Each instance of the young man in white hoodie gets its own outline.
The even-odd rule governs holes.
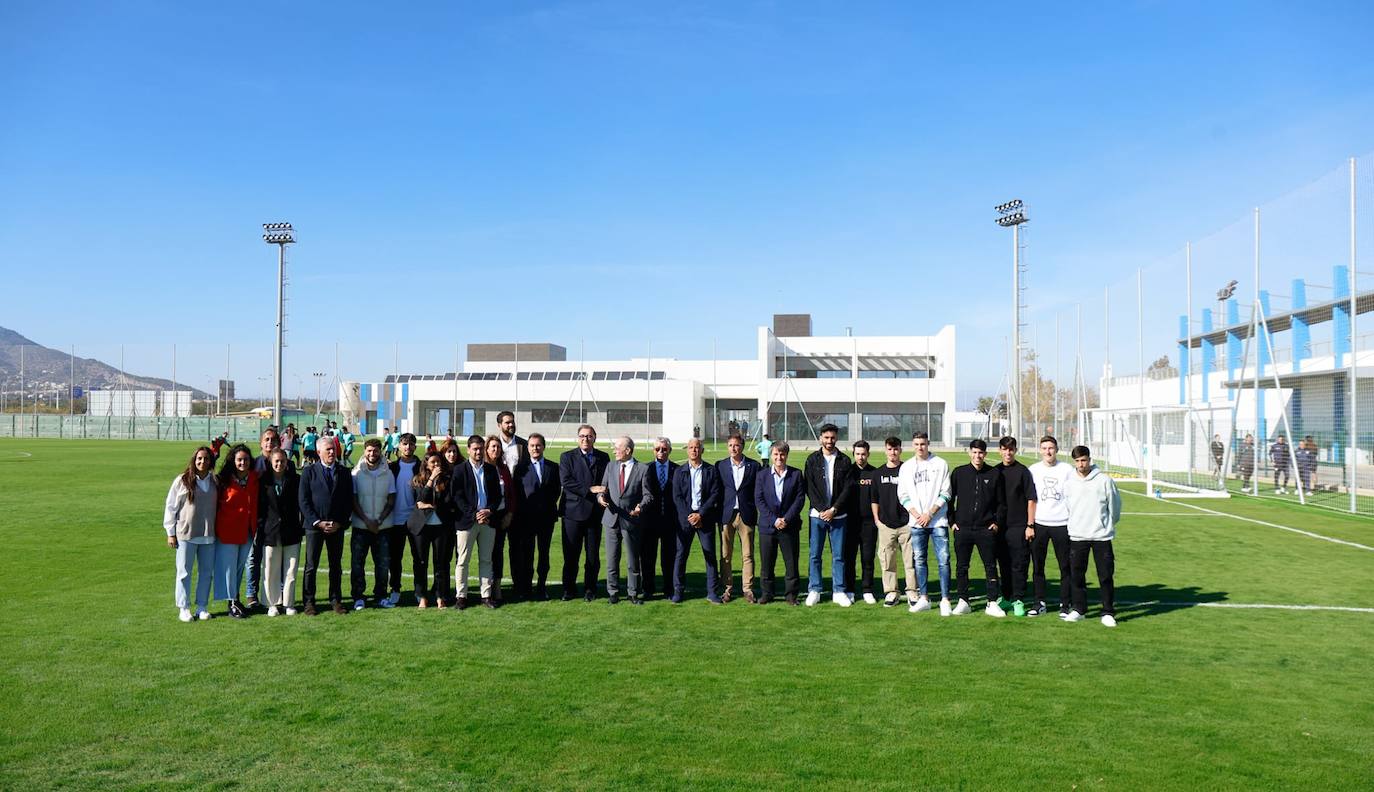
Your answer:
[[[917,600],[909,605],[909,612],[914,613],[930,609],[930,603],[926,595],[927,571],[927,545],[933,539],[937,559],[941,593],[940,612],[942,616],[951,616],[952,608],[949,599],[950,575],[947,504],[950,498],[949,465],[941,458],[930,453],[928,436],[924,431],[913,434],[914,457],[902,463],[899,472],[898,499],[911,516],[907,526],[911,532],[911,544],[916,575]]]
[[[1068,531],[1070,542],[1070,561],[1073,579],[1073,610],[1060,618],[1068,622],[1076,622],[1083,619],[1087,609],[1086,576],[1089,551],[1093,557],[1102,593],[1102,625],[1115,628],[1114,607],[1114,556],[1112,543],[1122,507],[1120,494],[1113,480],[1093,464],[1089,448],[1081,445],[1071,449],[1076,474],[1067,477],[1066,492],[1069,510]]]

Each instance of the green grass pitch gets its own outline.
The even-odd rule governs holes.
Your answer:
[[[1200,506],[1353,543],[1342,544],[1134,494],[1127,495],[1116,550],[1120,628],[1100,626],[1094,601],[1089,620],[949,618],[878,607],[708,605],[699,595],[680,606],[654,600],[643,608],[555,601],[460,612],[404,609],[180,624],[173,606],[173,558],[160,525],[163,498],[194,444],[0,439],[0,788],[544,789],[1367,789],[1374,777],[1374,550],[1371,521],[1277,502],[1199,501]],[[1237,604],[1335,606],[1354,610],[1236,609]]]

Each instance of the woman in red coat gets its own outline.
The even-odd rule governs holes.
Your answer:
[[[238,600],[240,586],[257,526],[259,491],[258,477],[254,471],[252,455],[246,445],[238,444],[231,449],[218,475],[218,498],[215,521],[216,546],[215,559],[215,580],[216,598],[227,602],[228,614],[235,618],[247,617],[247,611]]]

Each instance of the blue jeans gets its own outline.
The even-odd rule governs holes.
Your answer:
[[[847,517],[843,517],[827,522],[813,515],[810,519],[809,554],[810,561],[809,580],[809,592],[821,593],[822,589],[822,559],[827,535],[829,536],[832,558],[832,593],[845,593],[844,580],[843,549]]]
[[[179,541],[176,550],[177,576],[175,594],[175,603],[178,608],[189,608],[191,596],[191,579],[194,566],[199,568],[195,597],[195,604],[199,610],[207,610],[211,592],[211,583],[214,576],[216,553],[215,543],[195,544],[185,541]]]
[[[231,544],[216,542],[215,547],[215,598],[222,601],[237,600],[249,552],[252,547],[251,542],[240,544]]]
[[[933,537],[938,566],[942,599],[949,599],[950,565],[948,530],[946,526],[928,526],[924,528],[912,526],[912,543],[917,579],[918,592],[921,596],[925,595],[928,576],[927,565],[927,541]]]
[[[262,552],[255,537],[249,545],[249,551],[244,572],[245,578],[245,598],[249,600],[257,599],[261,573]]]

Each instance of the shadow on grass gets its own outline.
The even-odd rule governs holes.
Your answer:
[[[1189,608],[1205,603],[1225,602],[1228,598],[1227,592],[1206,591],[1197,586],[1177,587],[1159,584],[1121,586],[1116,588],[1117,615],[1118,621],[1152,616]],[[1088,592],[1090,603],[1093,598],[1094,591],[1091,587]]]

